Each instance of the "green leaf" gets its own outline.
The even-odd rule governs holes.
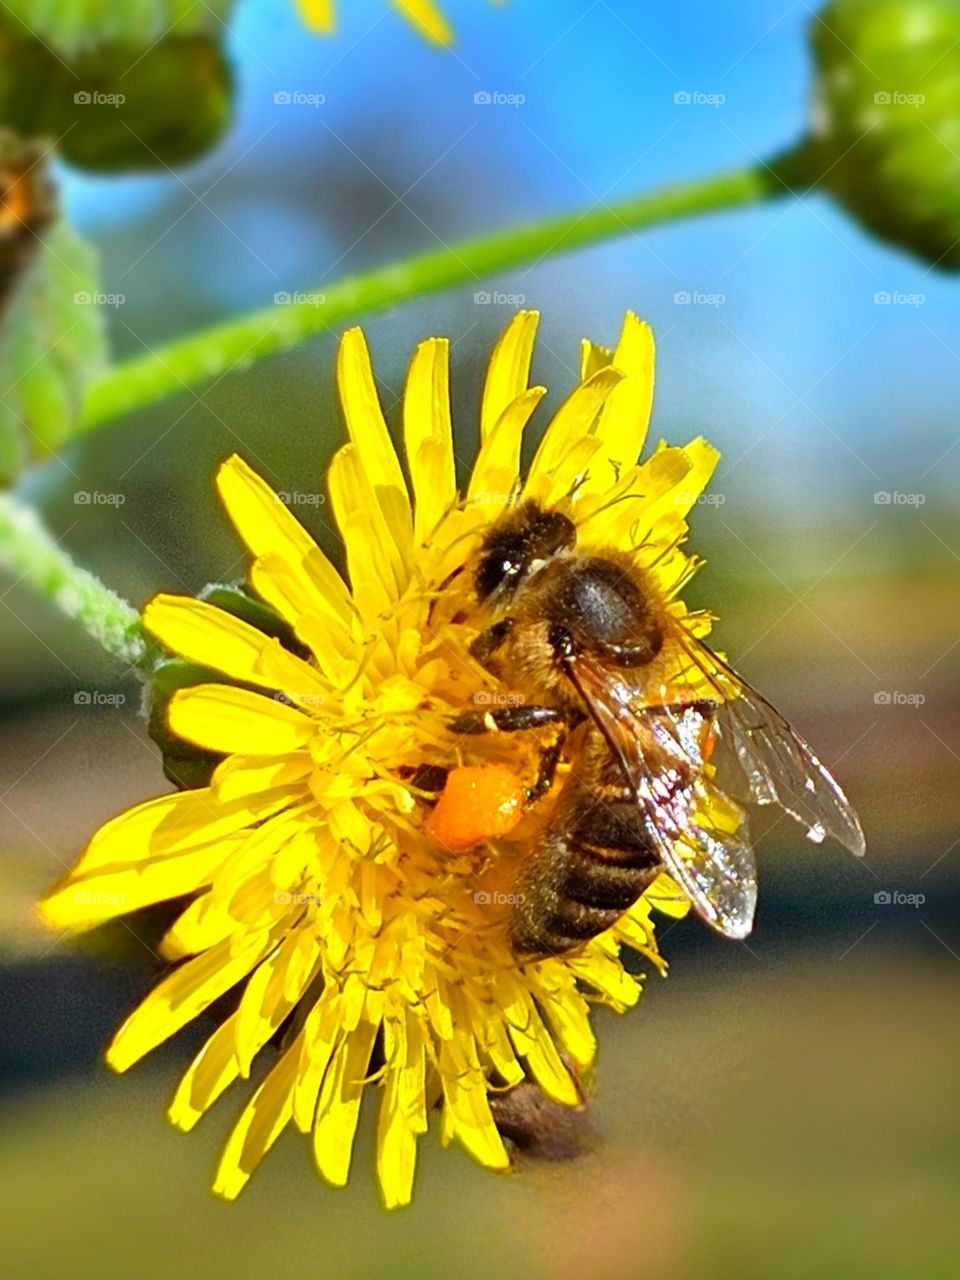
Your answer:
[[[103,44],[147,46],[169,34],[182,36],[220,32],[233,7],[234,0],[6,0],[3,9],[5,17],[18,23],[26,33],[39,39],[68,59]]]
[[[0,316],[0,428],[0,480],[9,482],[27,459],[58,450],[70,437],[79,418],[86,386],[106,367],[106,341],[94,250],[62,221],[53,226],[18,281]]]

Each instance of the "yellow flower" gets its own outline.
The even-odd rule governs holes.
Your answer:
[[[419,345],[411,362],[403,402],[403,439],[409,486],[387,430],[362,332],[346,332],[338,356],[338,385],[350,437],[329,467],[330,504],[346,548],[346,580],[265,482],[235,455],[218,474],[219,496],[252,558],[249,586],[286,623],[296,640],[288,644],[206,601],[160,594],[145,607],[144,626],[168,649],[225,677],[176,691],[169,704],[169,728],[188,744],[223,757],[208,786],[163,796],[136,807],[99,829],[69,877],[43,903],[51,925],[81,930],[154,903],[189,899],[161,946],[176,966],[117,1032],[106,1057],[122,1072],[234,988],[240,1001],[185,1072],[169,1114],[186,1131],[237,1078],[247,1078],[269,1040],[280,1052],[239,1118],[216,1174],[215,1191],[232,1199],[288,1123],[311,1135],[318,1170],[335,1186],[346,1183],[361,1100],[368,1085],[380,1094],[376,1165],[387,1206],[405,1204],[411,1197],[418,1139],[437,1112],[443,1142],[456,1139],[484,1165],[502,1171],[511,1161],[489,1105],[494,1092],[530,1080],[560,1105],[581,1105],[580,1078],[596,1056],[589,1007],[598,1001],[622,1012],[639,1000],[641,984],[620,962],[624,944],[661,969],[651,909],[681,917],[689,904],[663,874],[611,929],[565,954],[523,962],[510,949],[506,925],[511,894],[495,840],[458,852],[429,837],[426,803],[410,777],[424,761],[482,769],[496,740],[499,764],[520,767],[518,733],[455,737],[449,724],[472,701],[489,701],[499,685],[469,654],[476,603],[465,566],[505,507],[527,498],[560,508],[576,523],[578,546],[617,549],[642,565],[677,617],[699,636],[710,630],[708,616],[687,614],[676,595],[697,565],[683,550],[687,514],[711,474],[718,454],[700,438],[681,449],[660,445],[638,466],[652,405],[654,348],[650,329],[628,313],[615,352],[584,342],[581,381],[553,416],[525,477],[519,475],[522,435],[545,389],[527,384],[538,316],[524,311],[511,321],[492,352],[482,397],[479,453],[462,496],[458,495],[449,396],[449,343],[437,337]]]
[[[453,38],[451,30],[441,11],[433,0],[390,0],[393,6],[397,9],[429,40],[440,45],[450,44]],[[327,34],[332,33],[336,25],[335,0],[296,0],[301,15],[306,25],[312,29]]]

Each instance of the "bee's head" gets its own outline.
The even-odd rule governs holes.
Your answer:
[[[572,521],[560,512],[544,510],[532,501],[528,501],[496,523],[487,535],[481,547],[474,582],[478,599],[482,602],[495,595],[501,597],[511,594],[538,563],[574,546],[576,539],[576,529]]]

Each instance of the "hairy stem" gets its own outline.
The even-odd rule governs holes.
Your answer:
[[[43,525],[35,511],[11,494],[0,494],[0,566],[10,572],[17,582],[23,582],[51,601],[66,615],[80,624],[105,651],[130,664],[139,664],[147,655],[147,645],[136,610],[107,587],[90,572],[76,565]]]
[[[613,205],[599,204],[580,212],[489,235],[317,288],[306,300],[273,305],[168,344],[148,354],[117,365],[91,386],[79,430],[88,430],[188,388],[197,387],[233,369],[246,367],[266,356],[292,349],[312,336],[352,318],[455,285],[478,282],[518,265],[532,266],[555,255],[618,235],[712,211],[742,207],[790,193],[794,186],[810,184],[807,148],[802,146],[778,159],[736,172],[669,187]]]

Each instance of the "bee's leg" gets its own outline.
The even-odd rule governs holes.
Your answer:
[[[532,705],[510,705],[493,708],[478,707],[462,713],[450,722],[451,731],[458,734],[473,735],[491,732],[512,732],[537,729],[552,725],[567,724],[571,713],[561,709]]]
[[[551,726],[556,728],[556,737],[542,750],[536,779],[527,790],[527,803],[533,803],[547,794],[552,787],[568,734],[583,716],[579,711],[538,706],[518,706],[500,707],[493,710],[464,712],[450,726],[453,731],[465,734],[478,734],[488,732],[511,732],[540,729]]]
[[[553,784],[566,740],[567,732],[565,727],[556,740],[543,750],[540,759],[537,776],[533,784],[527,788],[527,803],[531,805],[549,792]]]
[[[510,634],[514,624],[512,618],[505,618],[490,627],[476,636],[469,647],[470,655],[484,666],[491,659]]]
[[[433,764],[422,764],[415,767],[403,766],[398,771],[399,775],[414,788],[419,791],[426,793],[429,797],[428,803],[432,806],[438,800],[446,785],[449,769],[444,766]]]

